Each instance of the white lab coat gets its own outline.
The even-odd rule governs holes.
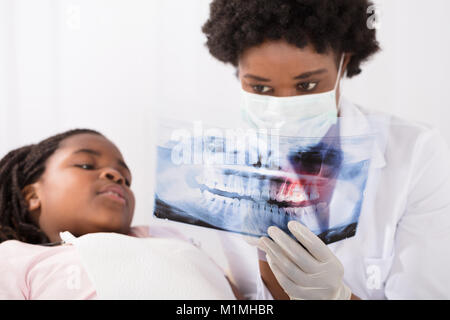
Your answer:
[[[344,279],[354,294],[363,299],[450,299],[450,153],[447,143],[437,131],[425,125],[408,122],[392,116],[385,139],[379,145],[379,156],[370,174],[366,196],[368,198],[363,207],[359,222],[356,236],[330,245],[331,249],[344,265],[345,272]],[[342,114],[361,118],[362,123],[373,113],[356,106],[344,98],[341,106]]]
[[[383,135],[379,136],[375,147],[373,160],[368,179],[364,202],[355,237],[328,245],[343,264],[345,272],[344,281],[355,295],[363,299],[450,299],[450,152],[446,142],[437,131],[425,125],[413,123],[392,117]],[[249,299],[272,299],[261,280],[257,260],[257,249],[248,244],[240,235],[195,227],[191,235],[202,247],[215,237],[221,243],[226,262],[225,267],[242,293]],[[379,115],[355,105],[343,97],[340,105],[342,117],[351,117],[350,130],[364,130],[371,115]],[[209,249],[211,255],[217,254],[217,251]],[[183,224],[174,223],[178,227],[183,228]]]

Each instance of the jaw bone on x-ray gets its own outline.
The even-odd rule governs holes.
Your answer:
[[[192,135],[188,130],[170,129],[170,125],[160,126],[157,150],[157,167],[154,216],[161,218],[258,237],[267,235],[268,226],[276,226],[288,233],[287,225],[290,220],[298,220],[328,244],[354,236],[362,206],[371,159],[373,136],[369,135],[349,137],[340,137],[337,124],[324,138],[281,137],[264,131],[211,129],[194,131]]]

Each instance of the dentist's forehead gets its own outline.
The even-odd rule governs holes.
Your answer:
[[[239,62],[239,67],[242,69],[253,69],[278,70],[281,68],[286,68],[294,77],[300,72],[307,72],[314,69],[321,68],[328,65],[333,66],[334,59],[332,54],[318,54],[311,46],[307,46],[304,48],[299,48],[284,41],[268,41],[258,46],[252,47],[246,50],[241,56]]]

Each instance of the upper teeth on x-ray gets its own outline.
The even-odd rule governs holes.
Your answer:
[[[327,137],[320,139],[284,138],[270,139],[264,138],[264,144],[259,139],[257,144],[265,146],[255,151],[254,144],[231,144],[226,138],[209,136],[201,138],[200,145],[197,137],[189,137],[176,141],[161,139],[157,149],[157,170],[155,200],[155,216],[181,222],[254,236],[267,236],[267,227],[276,226],[289,233],[287,225],[290,220],[299,221],[320,237],[327,244],[355,235],[370,163],[370,157],[354,158],[345,152],[352,148],[367,148],[369,139],[363,137],[353,138]],[[238,154],[243,154],[244,161],[237,161]],[[196,144],[202,147],[195,149]],[[267,141],[277,141],[271,144]],[[173,159],[184,159],[179,161]]]

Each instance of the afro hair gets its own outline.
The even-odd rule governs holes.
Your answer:
[[[210,6],[210,18],[203,26],[202,30],[207,38],[206,45],[213,56],[223,62],[238,66],[239,57],[248,48],[262,44],[265,40],[278,40],[283,39],[301,49],[310,44],[321,54],[326,53],[331,49],[337,56],[344,52],[351,53],[352,57],[347,68],[347,77],[352,77],[361,73],[360,65],[380,49],[376,36],[376,30],[368,27],[369,9],[373,4],[367,0],[213,0]]]

